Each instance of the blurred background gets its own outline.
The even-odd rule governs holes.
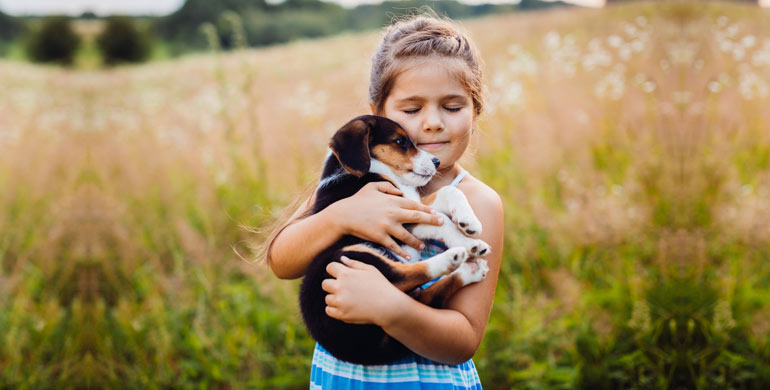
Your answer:
[[[301,322],[296,301],[298,282],[277,280],[265,265],[251,261],[268,225],[307,187],[317,181],[329,136],[352,117],[367,112],[368,64],[384,26],[394,17],[427,6],[458,21],[479,45],[487,67],[488,105],[463,166],[500,193],[505,203],[505,248],[493,310],[482,345],[474,359],[486,389],[770,389],[770,241],[770,15],[761,2],[508,2],[404,1],[232,0],[108,1],[0,0],[0,389],[189,389],[307,389],[313,345]]]

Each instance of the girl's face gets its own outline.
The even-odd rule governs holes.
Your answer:
[[[424,60],[408,68],[397,76],[393,87],[385,102],[382,115],[400,124],[418,147],[435,156],[440,160],[439,170],[451,169],[457,160],[462,156],[470,141],[473,123],[473,106],[471,97],[444,60],[436,58]]]

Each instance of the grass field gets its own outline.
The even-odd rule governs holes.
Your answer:
[[[482,346],[474,358],[486,389],[770,389],[770,109],[770,28],[767,11],[736,3],[636,3],[596,10],[574,9],[497,16],[463,23],[479,45],[486,62],[489,105],[463,166],[502,194],[506,210],[505,250],[493,311]],[[307,388],[313,344],[300,321],[296,301],[297,282],[278,281],[264,265],[243,261],[265,236],[243,228],[265,226],[307,186],[317,180],[329,136],[351,117],[365,112],[369,57],[378,43],[379,33],[365,33],[224,54],[208,54],[105,70],[68,70],[10,61],[0,62],[0,389],[101,388],[142,389]]]

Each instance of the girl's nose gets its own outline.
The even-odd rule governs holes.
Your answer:
[[[425,116],[423,119],[423,131],[443,131],[443,125],[440,113],[438,109],[425,109]]]

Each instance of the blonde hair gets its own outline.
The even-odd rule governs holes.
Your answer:
[[[483,111],[484,101],[484,88],[481,56],[476,47],[463,31],[452,21],[428,14],[423,14],[398,21],[388,27],[379,46],[372,58],[372,65],[370,77],[369,98],[378,113],[382,113],[387,98],[391,91],[397,77],[411,61],[434,57],[459,60],[462,65],[462,71],[458,73],[459,80],[468,92],[473,102],[474,118]]]

